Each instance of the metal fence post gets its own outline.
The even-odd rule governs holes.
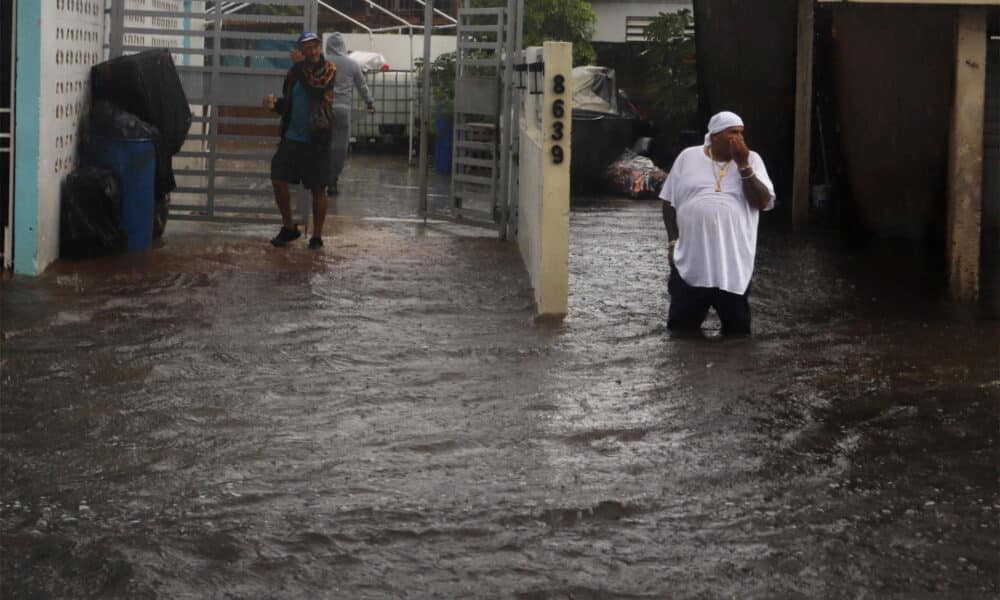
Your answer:
[[[434,0],[426,0],[424,16],[423,63],[421,98],[421,117],[419,166],[420,188],[420,214],[426,223],[428,208],[428,167],[427,163],[428,143],[428,132],[430,116],[431,84],[431,26],[433,22],[433,16]]]
[[[121,56],[123,52],[124,36],[123,32],[124,26],[124,4],[126,0],[110,0],[111,8],[105,11],[109,14],[109,30],[108,47],[109,53],[108,58],[113,58]]]

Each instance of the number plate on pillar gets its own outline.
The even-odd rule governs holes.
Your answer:
[[[551,105],[551,130],[550,137],[553,142],[550,152],[552,160],[554,164],[561,164],[565,158],[565,154],[563,146],[564,137],[566,112],[565,101],[562,97],[565,92],[565,77],[562,75],[555,75],[552,80],[552,91],[554,99]]]

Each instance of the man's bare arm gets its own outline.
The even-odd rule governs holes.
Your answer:
[[[746,167],[739,167],[739,173],[742,183],[742,188],[745,196],[749,204],[759,210],[764,210],[770,202],[770,193],[767,187],[758,179],[749,165]]]
[[[750,149],[742,139],[732,140],[730,146],[731,154],[738,168],[744,194],[749,204],[759,210],[764,210],[770,202],[770,193],[768,189],[755,175],[749,163]]]
[[[669,241],[674,241],[678,239],[679,233],[677,222],[676,210],[674,208],[669,202],[663,201],[662,204],[662,215],[665,228],[668,234]]]

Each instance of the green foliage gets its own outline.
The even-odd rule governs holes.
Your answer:
[[[573,43],[573,66],[592,64],[596,61],[596,54],[590,42],[596,28],[596,14],[587,0],[525,0],[524,31],[524,47],[539,46],[545,41],[564,41]]]
[[[644,29],[648,47],[643,53],[650,76],[648,87],[654,99],[654,108],[661,114],[672,120],[682,120],[697,111],[698,107],[695,43],[693,31],[694,19],[690,10],[686,9],[673,13],[661,13]]]
[[[594,64],[597,55],[590,42],[596,27],[596,14],[587,0],[525,0],[523,43],[524,47],[541,46],[544,41],[564,41],[573,43],[573,60],[574,66]],[[477,7],[506,6],[508,2],[501,0],[474,0],[473,5]]]
[[[431,64],[430,78],[431,82],[431,112],[437,114],[453,115],[454,110],[455,83],[456,71],[456,61],[457,57],[455,52],[438,55]],[[415,75],[418,87],[423,83],[423,64],[421,59],[417,59]],[[433,130],[433,120],[431,126]]]
[[[526,0],[524,20],[524,47],[539,46],[545,41],[568,41],[573,43],[574,65],[593,64],[596,59],[596,54],[589,41],[594,32],[596,15],[586,0]],[[456,52],[441,55],[431,63],[432,110],[450,115],[454,109]],[[507,6],[506,0],[474,0],[472,4],[477,8]],[[418,82],[422,82],[422,66],[418,61],[416,76]]]
[[[454,110],[456,66],[457,57],[455,51],[439,55],[432,63],[431,76],[432,103],[436,110],[450,115]]]

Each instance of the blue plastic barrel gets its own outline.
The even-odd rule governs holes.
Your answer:
[[[435,115],[435,129],[434,166],[436,171],[443,174],[450,174],[452,169],[453,129],[453,120],[451,114],[439,113]]]
[[[128,234],[128,250],[145,250],[151,248],[154,221],[156,156],[153,139],[118,139],[94,137],[92,149],[92,158],[98,165],[113,171],[119,176],[121,182],[122,226]]]

